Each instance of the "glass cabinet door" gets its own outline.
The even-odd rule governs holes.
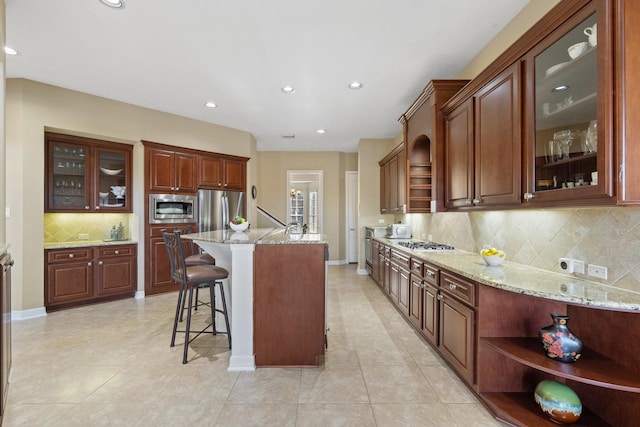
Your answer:
[[[557,201],[580,198],[596,197],[606,193],[602,181],[610,182],[603,175],[611,170],[605,167],[605,160],[610,161],[605,148],[612,143],[605,141],[605,129],[611,125],[604,122],[610,88],[609,81],[611,72],[607,69],[609,49],[599,46],[599,40],[608,45],[609,36],[598,35],[598,21],[602,33],[607,32],[606,21],[597,19],[599,14],[594,2],[570,20],[557,32],[562,35],[538,46],[528,57],[528,69],[533,78],[533,111],[529,115],[535,124],[531,129],[532,150],[528,151],[534,155],[532,179],[529,183],[529,190],[535,191],[535,196],[525,195],[526,199]]]
[[[98,209],[122,208],[128,205],[130,188],[127,188],[127,181],[126,177],[128,160],[127,158],[128,152],[125,151],[111,150],[96,148],[96,163],[97,167],[96,174],[96,205]]]
[[[49,145],[49,156],[51,176],[49,180],[49,197],[50,209],[61,210],[82,210],[89,209],[87,186],[88,181],[87,176],[87,172],[88,146],[77,145],[55,142]]]

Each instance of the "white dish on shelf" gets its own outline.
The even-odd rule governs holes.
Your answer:
[[[548,76],[552,74],[558,70],[562,68],[570,62],[571,61],[566,61],[568,62],[563,62],[550,67],[545,71],[545,76]]]
[[[101,205],[104,207],[122,207],[125,205],[122,203],[116,203],[114,204],[107,204]]]
[[[99,192],[99,194],[100,198],[104,199],[108,198],[108,197],[110,193],[108,192]]]
[[[101,167],[100,166],[100,170],[104,173],[108,175],[117,175],[122,172],[123,169],[109,169]]]

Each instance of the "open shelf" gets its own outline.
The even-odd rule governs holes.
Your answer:
[[[512,425],[535,426],[558,426],[559,424],[553,421],[542,412],[535,402],[533,392],[529,393],[502,393],[495,392],[491,393],[480,393],[481,398],[489,405],[496,415],[498,419]],[[583,411],[579,420],[575,423],[571,424],[573,426],[608,426],[610,425],[588,410],[583,407]]]
[[[634,393],[640,393],[640,375],[612,360],[596,352],[585,347],[580,359],[574,363],[565,363],[553,360],[546,356],[538,338],[500,338],[481,338],[480,340],[488,344],[500,353],[516,361],[525,365],[552,375],[595,386]]]

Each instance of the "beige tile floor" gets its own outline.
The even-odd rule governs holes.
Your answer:
[[[13,324],[13,369],[4,426],[167,426],[172,425],[209,426],[499,426],[435,353],[413,330],[369,277],[357,275],[355,266],[329,267],[329,298],[328,302],[329,344],[324,365],[318,368],[259,369],[254,372],[230,372],[226,370],[230,353],[224,336],[202,336],[191,344],[188,365],[181,365],[181,347],[169,348],[169,342],[176,294],[153,296],[140,301],[132,299],[51,313],[47,317],[20,321]],[[199,310],[203,319],[207,311]]]

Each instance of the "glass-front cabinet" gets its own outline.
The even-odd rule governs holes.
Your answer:
[[[533,95],[529,99],[527,137],[530,155],[527,188],[523,198],[530,202],[552,201],[556,204],[569,200],[572,204],[581,199],[585,204],[606,202],[614,195],[611,177],[611,120],[605,112],[611,110],[612,82],[609,13],[606,1],[595,1],[590,3],[535,48],[526,58],[527,71],[532,85],[527,92]]]
[[[52,133],[45,133],[47,155],[45,189],[45,211],[50,212],[131,211],[131,168],[132,146],[123,144]]]

